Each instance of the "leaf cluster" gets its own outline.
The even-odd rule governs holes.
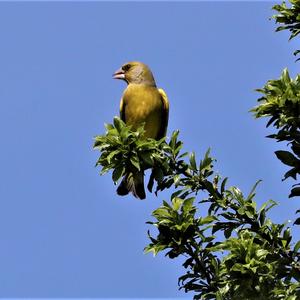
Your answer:
[[[297,36],[300,32],[300,1],[298,0],[290,0],[291,5],[289,8],[283,0],[282,4],[278,4],[274,6],[273,5],[273,9],[277,11],[279,13],[273,16],[273,17],[277,23],[281,24],[281,25],[277,27],[276,31],[279,31],[286,30],[290,31],[290,36],[289,40],[290,40]],[[296,50],[293,55],[297,55],[300,51],[300,50]],[[299,60],[300,58],[296,59]]]
[[[262,89],[258,89],[256,90],[264,95],[258,99],[259,105],[252,109],[256,118],[265,117],[269,118],[267,125],[267,127],[271,125],[277,130],[277,132],[267,137],[275,139],[279,142],[286,141],[291,147],[291,151],[280,150],[275,152],[276,155],[280,161],[291,168],[284,174],[284,180],[290,177],[296,180],[299,173],[300,175],[300,75],[297,75],[295,79],[291,79],[287,69],[284,69],[280,78],[276,80],[269,80]],[[292,188],[291,192],[289,197],[300,196],[300,189],[299,184]]]
[[[130,127],[125,125],[125,124],[120,118],[115,117],[112,124],[105,124],[106,132],[104,135],[99,135],[95,137],[94,149],[99,150],[101,154],[95,165],[102,167],[100,175],[102,175],[109,171],[112,171],[112,179],[115,184],[126,173],[142,171],[154,168],[156,172],[154,177],[159,180],[161,177],[159,173],[166,173],[169,167],[164,152],[168,145],[164,142],[164,138],[158,141],[144,137],[144,132],[143,125],[135,131],[132,131]]]
[[[193,153],[190,157],[189,162],[186,162],[188,172],[181,172],[180,183],[177,184],[178,190],[172,194],[170,203],[164,200],[163,205],[153,212],[154,222],[147,222],[157,227],[158,233],[155,238],[148,233],[151,243],[145,248],[145,252],[151,252],[155,255],[161,251],[167,250],[166,256],[172,259],[181,256],[188,258],[182,263],[187,272],[179,278],[179,286],[187,292],[192,291],[197,292],[193,299],[298,299],[300,295],[299,250],[300,242],[293,247],[291,243],[292,239],[289,228],[284,224],[275,224],[267,217],[267,213],[276,203],[270,199],[258,209],[254,200],[256,184],[246,198],[237,187],[226,187],[226,178],[222,180],[213,170],[214,159],[210,157],[208,150],[198,167]],[[203,210],[201,216],[195,205],[196,197],[200,192],[207,196],[199,201],[200,207],[205,208],[204,203],[208,204],[207,210]]]
[[[237,187],[227,187],[227,178],[222,178],[214,170],[214,160],[208,150],[199,162],[194,153],[181,152],[183,144],[178,138],[178,130],[173,133],[169,142],[162,140],[145,139],[143,127],[134,132],[119,119],[115,117],[114,124],[106,125],[106,134],[95,138],[95,149],[102,151],[97,165],[102,166],[102,173],[111,170],[115,183],[124,172],[151,169],[151,174],[148,186],[149,190],[156,184],[155,193],[171,187],[175,189],[169,201],[163,201],[162,205],[153,212],[153,220],[147,223],[156,228],[156,236],[148,231],[150,242],[145,251],[155,255],[164,250],[168,258],[185,257],[183,266],[186,271],[178,280],[180,288],[194,293],[194,299],[296,299],[300,297],[299,290],[300,242],[293,246],[290,230],[285,224],[275,224],[267,216],[268,211],[276,204],[271,199],[258,209],[254,200],[256,184],[246,198]]]
[[[183,159],[188,153],[179,154],[182,147],[182,142],[177,139],[179,131],[174,131],[168,144],[164,138],[157,140],[150,138],[145,138],[144,133],[143,125],[135,131],[132,131],[130,126],[127,126],[119,117],[115,117],[112,124],[105,124],[106,132],[104,135],[98,135],[95,137],[94,150],[99,150],[101,154],[95,165],[102,167],[100,174],[102,175],[112,170],[112,181],[116,184],[122,176],[128,173],[142,171],[149,169],[151,170],[150,178],[147,187],[151,193],[156,184],[155,193],[171,187],[173,184],[177,187],[180,182],[180,174],[190,172]]]

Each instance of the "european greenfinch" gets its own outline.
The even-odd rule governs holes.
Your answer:
[[[148,66],[143,63],[134,61],[125,64],[113,74],[113,78],[124,80],[127,84],[127,86],[123,93],[120,104],[120,118],[128,125],[130,125],[132,130],[135,130],[144,123],[145,137],[158,140],[165,136],[167,130],[169,111],[169,102],[166,94],[162,89],[158,89],[152,73]],[[125,174],[117,190],[118,195],[127,195],[130,191],[136,198],[145,199],[144,178],[144,171],[142,170],[137,172]]]

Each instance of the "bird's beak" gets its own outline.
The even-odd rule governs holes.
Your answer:
[[[125,73],[124,70],[122,70],[121,68],[119,69],[113,74],[113,78],[116,79],[123,79],[124,81],[125,77]]]

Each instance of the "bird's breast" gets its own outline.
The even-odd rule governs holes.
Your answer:
[[[145,132],[146,137],[156,138],[160,129],[162,116],[162,111],[163,107],[162,104],[161,97],[156,87],[134,84],[130,84],[124,92],[123,97],[125,113],[125,120],[126,124],[131,125],[133,130],[136,130],[143,123],[145,123]]]

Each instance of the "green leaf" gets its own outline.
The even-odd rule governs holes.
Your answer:
[[[204,159],[200,161],[200,168],[201,172],[203,170],[210,169],[213,159],[210,156],[210,149],[209,147],[204,156]]]
[[[138,158],[139,157],[133,156],[131,158],[130,156],[130,161],[135,168],[139,171],[140,171],[140,164]]]
[[[295,50],[297,51],[294,51],[293,55],[296,56],[300,53],[300,50]]]
[[[291,235],[290,234],[290,228],[286,228],[288,229],[284,230],[283,235],[283,239],[285,240],[289,240]]]
[[[159,221],[163,216],[163,218],[171,216],[170,215],[170,214],[168,210],[164,207],[160,207],[153,211],[152,215],[158,219]]]
[[[235,228],[236,227],[229,227],[224,230],[224,235],[226,239],[227,239],[231,236],[232,232]]]
[[[274,121],[278,119],[278,117],[279,116],[275,115],[271,117],[266,126],[267,127],[269,127]]]
[[[143,152],[142,154],[141,152],[141,157],[144,162],[149,166],[153,166],[154,162],[153,157],[152,159],[151,153],[147,152]]]
[[[182,158],[188,155],[190,153],[187,152],[185,152],[181,154],[178,158]]]
[[[187,212],[191,210],[192,209],[195,198],[193,197],[191,198],[186,199],[183,201],[182,210],[183,212]]]
[[[174,150],[176,149],[176,145],[177,139],[179,132],[178,130],[177,130],[173,132],[171,137],[170,144],[169,142],[170,147]]]
[[[116,155],[120,153],[120,150],[114,150],[116,151],[111,151],[106,158],[107,162],[110,163],[111,163],[112,158]]]
[[[172,199],[173,209],[176,211],[178,211],[180,207],[183,202],[183,200],[177,197],[176,197]]]
[[[300,218],[297,218],[293,224],[296,225],[300,225]]]
[[[299,160],[291,153],[287,151],[278,150],[280,151],[275,151],[275,153],[278,159],[283,163],[289,166],[293,166],[292,167],[299,163]]]
[[[154,168],[153,171],[153,175],[155,179],[158,183],[159,184],[163,181],[164,175],[163,170],[160,168]]]
[[[245,214],[246,214],[248,218],[252,219],[254,215],[252,211],[247,209],[246,211],[245,209]]]
[[[297,173],[298,175],[300,170],[298,168],[294,167],[284,174],[284,176],[283,180],[285,180],[290,177],[292,177],[295,181],[297,178]]]
[[[299,144],[295,142],[294,142],[291,147],[294,153],[300,158],[300,144]]]
[[[167,248],[167,245],[161,245],[157,244],[159,245],[149,245],[144,248],[144,253],[147,253],[152,252],[153,254],[153,256],[155,256],[160,252]]]
[[[111,124],[109,124],[105,123],[104,125],[107,131],[112,130],[110,129],[114,129],[114,126]]]
[[[200,225],[209,224],[213,222],[214,221],[218,220],[216,216],[207,216],[203,218],[201,218],[199,219],[199,223]]]
[[[226,183],[228,179],[226,176],[222,182],[221,187],[221,192],[222,194],[226,191],[225,190]]]
[[[197,168],[195,156],[195,152],[192,152],[190,155],[190,169],[196,172],[197,170]]]
[[[266,212],[276,205],[278,204],[273,200],[271,199],[269,200],[264,203],[263,204],[259,210],[258,213],[262,212],[264,209]],[[266,211],[265,209],[266,207]]]
[[[114,117],[113,122],[115,127],[118,131],[120,133],[123,127],[126,126],[124,122],[118,117]]]
[[[180,174],[178,174],[174,176],[173,179],[175,187],[177,187],[180,182]]]
[[[173,193],[172,192],[171,199],[172,199],[176,197],[182,193],[182,190],[179,190],[177,191]]]
[[[125,168],[123,166],[119,166],[121,167],[116,167],[118,168],[114,169],[112,176],[112,178],[115,183],[118,182],[118,181],[122,176],[124,174]]]
[[[286,84],[289,84],[291,80],[289,74],[288,70],[286,67],[283,71],[282,76],[283,79]]]
[[[297,253],[300,247],[300,241],[298,241],[294,247],[294,252]]]
[[[289,198],[297,196],[300,196],[300,187],[296,187],[292,189],[290,194],[289,197]]]
[[[258,180],[254,185],[251,190],[246,200],[246,201],[250,201],[255,195],[255,191],[258,185],[259,184],[263,181],[262,180]]]

